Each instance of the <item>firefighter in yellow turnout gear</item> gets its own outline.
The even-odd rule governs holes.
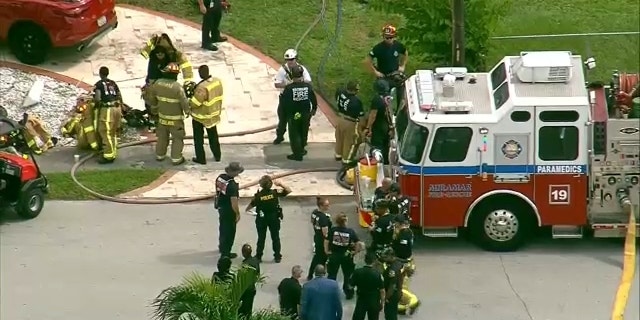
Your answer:
[[[49,132],[45,130],[42,121],[37,117],[33,115],[25,113],[21,122],[25,128],[24,133],[25,139],[29,148],[36,154],[41,154],[51,148],[55,146],[55,145]]]
[[[209,146],[217,163],[221,160],[221,151],[218,134],[216,126],[220,123],[221,119],[223,92],[223,87],[221,81],[217,78],[210,76],[208,65],[201,65],[198,70],[200,77],[202,81],[196,85],[192,96],[189,102],[191,110],[195,156],[191,161],[201,164],[206,164],[206,159],[204,149],[204,132],[206,131],[208,138]],[[191,96],[189,88],[187,91],[187,97]]]
[[[64,124],[61,129],[61,132],[64,137],[74,138],[77,143],[76,145],[78,149],[85,150],[98,150],[99,147],[97,142],[94,124],[94,104],[91,97],[80,97],[77,102],[75,109],[68,120]]]
[[[420,305],[420,301],[418,297],[409,290],[409,279],[414,273],[416,267],[412,257],[413,238],[414,239],[413,233],[410,228],[410,223],[406,216],[398,215],[395,217],[396,221],[396,225],[392,244],[392,248],[397,260],[403,263],[402,274],[403,272],[404,277],[402,293],[398,307],[398,312],[401,314],[407,314],[412,315]]]
[[[185,135],[184,122],[185,115],[189,115],[189,104],[182,86],[176,81],[181,68],[176,63],[170,63],[163,71],[162,78],[153,83],[145,92],[145,100],[151,107],[151,114],[157,114],[158,120],[158,124],[156,130],[157,143],[156,144],[156,160],[163,161],[166,157],[169,141],[171,138],[171,163],[178,166],[186,161],[182,153],[184,145],[184,139]]]
[[[97,159],[99,163],[103,164],[112,163],[117,158],[117,147],[118,143],[117,138],[122,118],[122,98],[120,90],[116,83],[108,78],[109,70],[107,67],[101,67],[99,71],[100,79],[94,86],[94,115],[94,127],[97,131],[97,138],[99,146],[101,149],[101,157]]]
[[[181,72],[182,72],[184,84],[195,81],[194,80],[193,68],[186,55],[175,47],[167,34],[164,33],[160,35],[155,34],[146,42],[145,46],[141,49],[140,53],[145,59],[149,59],[152,50],[158,46],[161,46],[167,49],[168,58],[169,63],[177,63]]]

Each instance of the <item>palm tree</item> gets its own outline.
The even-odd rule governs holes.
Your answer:
[[[240,297],[244,291],[256,282],[263,283],[264,279],[251,268],[243,267],[237,269],[231,282],[214,282],[208,277],[196,272],[186,276],[180,285],[170,287],[162,291],[154,300],[151,305],[153,309],[152,317],[156,320],[240,320],[237,311],[240,305]],[[251,320],[291,320],[273,310],[266,309],[260,311],[253,316]]]

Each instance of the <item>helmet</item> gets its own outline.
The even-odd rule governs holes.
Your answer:
[[[304,74],[304,68],[300,65],[296,65],[290,68],[291,78],[302,78]]]
[[[377,79],[374,83],[374,91],[379,94],[382,95],[388,95],[390,90],[390,85],[388,81],[384,79],[380,78],[381,79]]]
[[[397,33],[397,31],[396,27],[390,24],[386,25],[382,28],[382,35],[386,37],[396,37]]]
[[[189,98],[193,97],[195,93],[196,84],[195,83],[191,81],[188,81],[183,84],[183,88],[185,92],[186,97]]]
[[[287,49],[284,54],[284,58],[285,60],[289,60],[296,59],[298,55],[297,51],[294,49]]]
[[[164,73],[171,73],[176,74],[180,73],[180,67],[175,63],[170,63],[161,71]]]

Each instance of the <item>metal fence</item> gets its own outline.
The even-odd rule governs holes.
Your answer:
[[[636,73],[640,71],[640,31],[627,31],[623,32],[578,33],[558,34],[522,35],[492,37],[492,44],[491,61],[497,61],[503,56],[517,54],[522,51],[551,50],[566,50],[583,56],[584,60],[589,57],[596,57],[597,67],[588,76],[592,79],[604,80],[610,76],[613,70],[620,70],[621,72]]]

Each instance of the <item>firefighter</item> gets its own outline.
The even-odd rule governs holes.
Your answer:
[[[404,73],[406,65],[408,61],[408,52],[405,46],[400,42],[396,40],[397,30],[395,26],[391,25],[385,25],[382,30],[382,34],[383,40],[374,46],[369,53],[369,66],[377,78],[387,80],[391,86],[397,89],[396,93],[397,95],[396,99],[399,106],[403,95],[402,88],[404,80]]]
[[[227,9],[228,5],[227,1],[215,0],[198,0],[200,12],[203,14],[203,18],[201,26],[201,48],[212,51],[218,51],[218,47],[213,43],[218,42],[223,42],[227,40],[227,37],[221,36],[219,28],[223,14],[223,10]]]
[[[25,128],[24,132],[25,140],[28,146],[34,154],[40,154],[55,146],[57,139],[51,137],[50,133],[44,129],[44,123],[37,117],[35,115],[24,113],[23,118],[20,122]]]
[[[389,208],[390,204],[388,199],[378,199],[375,204],[375,214],[374,221],[370,227],[370,230],[372,241],[369,251],[372,252],[379,253],[390,246],[392,242],[394,233],[394,217],[389,212]]]
[[[304,82],[311,83],[312,81],[311,77],[306,67],[298,62],[298,52],[294,49],[287,49],[284,54],[284,62],[277,72],[274,82],[275,87],[282,90],[293,81],[291,74],[292,68],[295,66],[301,66],[303,70],[303,78]],[[278,123],[276,131],[276,139],[272,142],[277,145],[283,142],[288,120],[282,104],[282,93],[279,98],[279,102],[277,111],[278,119]]]
[[[404,285],[404,279],[403,264],[396,259],[393,249],[387,248],[382,253],[381,258],[385,265],[383,275],[385,290],[385,295],[384,316],[385,320],[398,320],[398,310],[400,299],[402,295],[402,289]]]
[[[318,105],[315,93],[310,83],[304,81],[304,69],[301,65],[296,65],[291,68],[291,75],[293,82],[287,85],[282,93],[282,107],[288,119],[290,145],[293,153],[287,156],[288,160],[302,161],[307,152],[305,149],[307,142],[311,117],[316,113]]]
[[[411,203],[410,199],[405,196],[401,194],[399,185],[396,183],[392,183],[389,188],[388,198],[390,202],[390,212],[394,217],[398,219],[405,218],[410,220],[410,207]]]
[[[389,155],[390,141],[393,136],[393,127],[392,114],[389,106],[392,98],[389,95],[389,85],[384,79],[377,79],[374,84],[374,89],[378,94],[372,99],[371,108],[369,112],[364,133],[366,135],[370,137],[370,143],[373,148],[380,150],[384,158],[384,164],[389,164]]]
[[[85,150],[98,150],[99,148],[96,137],[93,118],[94,118],[94,104],[92,99],[86,99],[80,98],[77,102],[76,106],[70,118],[65,122],[61,128],[62,137],[70,137],[75,139],[77,143],[76,145],[78,149]]]
[[[256,207],[256,220],[255,220],[258,238],[256,248],[256,258],[261,261],[263,255],[267,230],[269,230],[271,237],[275,263],[280,263],[282,258],[281,252],[280,231],[280,225],[283,218],[283,213],[282,208],[279,203],[280,198],[285,197],[291,193],[291,189],[277,181],[272,181],[271,176],[265,175],[259,180],[260,190],[256,193],[251,201],[246,208],[245,212],[249,212],[252,208]],[[271,189],[274,185],[283,189],[281,190]]]
[[[94,102],[97,109],[97,114],[94,119],[94,127],[96,130],[98,143],[101,148],[101,156],[98,160],[99,163],[104,164],[111,163],[117,158],[117,137],[122,118],[122,111],[121,106],[122,102],[122,98],[120,90],[117,84],[108,78],[109,73],[109,69],[103,66],[99,70],[100,80],[94,84]]]
[[[397,220],[394,238],[392,244],[392,248],[395,254],[396,260],[403,264],[403,271],[404,279],[401,298],[399,302],[398,312],[402,314],[407,314],[412,315],[420,305],[420,301],[415,294],[409,291],[409,283],[408,279],[415,273],[415,264],[412,257],[412,252],[414,239],[414,235],[410,228],[410,220],[401,216]]]
[[[157,80],[162,77],[162,70],[166,67],[168,63],[178,61],[171,61],[167,47],[163,46],[156,46],[150,51],[148,61],[147,71],[147,75],[145,80],[145,84],[142,88],[143,96],[146,89]],[[155,127],[158,120],[151,117],[150,106],[145,102],[145,110],[150,122],[150,127]],[[172,59],[175,60],[175,57]]]
[[[311,280],[316,266],[319,265],[325,265],[328,257],[325,251],[324,242],[328,237],[329,231],[331,229],[332,225],[331,217],[329,213],[330,203],[328,198],[320,197],[316,198],[317,209],[314,210],[311,215],[311,223],[314,231],[314,235],[313,239],[314,245],[313,255],[308,274],[307,279],[309,282]]]
[[[336,225],[329,230],[328,238],[324,242],[325,251],[328,254],[327,271],[329,279],[336,280],[338,272],[342,267],[343,279],[343,290],[347,299],[351,299],[354,294],[354,289],[349,285],[349,280],[355,268],[353,256],[359,252],[363,245],[356,233],[352,228],[347,227],[347,216],[344,214],[339,214],[336,218]]]
[[[354,81],[349,81],[345,90],[339,92],[336,98],[337,102],[339,118],[335,130],[335,137],[336,141],[335,148],[335,161],[341,161],[346,166],[351,164],[355,155],[357,144],[359,127],[360,121],[364,116],[363,104],[357,96],[360,87],[358,83]]]
[[[177,49],[173,44],[170,38],[165,32],[160,35],[154,34],[147,42],[140,52],[145,59],[151,59],[151,55],[154,50],[159,47],[162,47],[166,49],[166,58],[167,64],[172,62],[178,65],[183,77],[183,84],[186,84],[190,82],[194,82],[194,77],[192,65],[185,54]],[[165,67],[160,64],[159,69],[161,70]],[[159,53],[163,51],[155,51]]]
[[[223,87],[221,81],[217,78],[210,76],[208,65],[201,65],[198,70],[201,80],[195,87],[192,96],[189,101],[191,111],[195,156],[191,161],[201,164],[206,164],[204,145],[204,133],[206,130],[210,149],[216,162],[221,161],[221,151],[217,129],[220,119],[222,109]],[[188,97],[191,95],[189,85],[187,85],[186,92]]]
[[[177,82],[177,78],[180,71],[179,66],[174,63],[170,63],[163,71],[163,78],[156,81],[148,90],[146,96],[147,102],[151,107],[152,113],[157,114],[158,120],[158,125],[156,129],[156,135],[157,139],[156,148],[156,160],[163,161],[166,157],[167,150],[169,143],[169,139],[171,139],[171,161],[173,165],[179,165],[185,162],[182,152],[183,152],[185,132],[184,127],[184,117],[189,114],[189,104],[182,86]]]

